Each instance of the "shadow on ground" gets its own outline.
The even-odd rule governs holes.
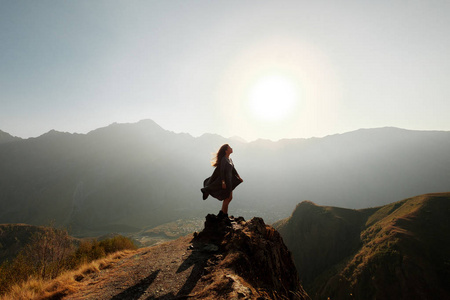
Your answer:
[[[135,285],[129,288],[117,295],[111,298],[111,300],[135,299],[137,299],[143,295],[156,278],[160,271],[161,270],[158,270],[153,272],[148,276],[140,281]]]

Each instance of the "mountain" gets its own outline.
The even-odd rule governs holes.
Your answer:
[[[276,143],[267,141],[257,141],[247,145],[247,154],[252,153],[253,160],[250,166],[248,161],[240,162],[239,166],[244,162],[246,168],[259,170],[252,174],[252,185],[249,189],[258,190],[264,202],[268,199],[279,199],[275,206],[284,206],[288,202],[292,207],[300,200],[310,200],[322,205],[328,205],[352,208],[361,208],[386,204],[400,199],[431,192],[446,192],[450,190],[450,151],[450,132],[412,131],[394,128],[381,128],[377,129],[363,129],[352,132],[319,138],[305,139],[283,140]]]
[[[51,220],[87,235],[111,230],[124,232],[137,230],[146,226],[154,226],[189,214],[190,207],[186,205],[186,201],[192,202],[200,192],[191,188],[199,183],[201,177],[195,177],[182,161],[187,159],[188,151],[194,150],[193,138],[184,134],[175,134],[164,130],[152,121],[145,121],[135,124],[115,124],[93,131],[86,135],[63,133],[52,131],[37,138],[1,145],[0,150],[0,199],[0,222],[13,223],[46,224]],[[203,157],[209,157],[209,153],[205,153]]]
[[[348,299],[351,294],[351,299],[450,299],[450,237],[450,193],[437,193],[417,196],[380,207],[356,210],[317,205],[311,202],[303,202],[298,205],[290,217],[274,224],[293,255],[294,261],[300,273],[300,278],[306,289],[313,299]]]
[[[4,132],[0,130],[0,144],[12,142],[21,140],[20,138],[16,137],[13,136],[8,133]]]
[[[0,144],[0,223],[23,223],[35,225],[44,225],[54,221],[57,226],[67,226],[75,236],[94,236],[114,231],[123,233],[136,232],[180,219],[201,217],[210,212],[216,213],[220,208],[220,203],[214,199],[201,200],[200,188],[204,179],[211,175],[210,159],[222,144],[229,143],[234,147],[233,161],[244,181],[235,192],[230,208],[232,214],[236,212],[247,218],[259,216],[271,223],[288,216],[299,200],[308,199],[318,204],[355,208],[384,205],[396,200],[431,192],[444,192],[450,190],[450,132],[426,131],[412,131],[394,128],[366,129],[320,138],[283,140],[276,142],[261,140],[248,143],[227,139],[210,133],[197,138],[186,134],[167,131],[151,120],[145,120],[131,124],[115,124],[83,134],[70,134],[53,130],[36,138],[16,139]]]
[[[56,278],[54,284],[50,284],[46,296],[38,299],[168,299],[289,299],[306,300],[310,299],[300,284],[292,258],[278,232],[268,225],[259,217],[246,221],[242,218],[220,219],[211,214],[206,217],[204,228],[201,232],[192,234],[167,243],[117,254],[111,259],[97,262],[97,267],[85,267],[60,278]]]

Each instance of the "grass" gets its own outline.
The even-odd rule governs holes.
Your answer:
[[[448,199],[439,199],[438,195],[431,194],[414,197],[384,206],[372,215],[367,222],[368,228],[361,235],[364,245],[343,270],[341,274],[354,286],[358,285],[361,290],[366,290],[388,286],[393,283],[400,284],[395,274],[400,270],[408,272],[403,269],[404,259],[414,260],[417,265],[427,264],[429,269],[436,269],[444,256],[440,252],[450,248],[440,238],[440,233],[446,232],[445,221],[447,216],[440,212],[448,209],[445,203]],[[432,212],[435,218],[426,216]],[[434,263],[433,258],[437,258]]]
[[[118,236],[100,241],[94,240],[87,240],[80,243],[76,248],[66,230],[54,229],[56,228],[48,227],[30,237],[30,242],[26,245],[12,261],[7,261],[0,265],[0,295],[15,295],[11,298],[4,299],[29,299],[40,298],[36,295],[36,291],[42,294],[42,291],[49,291],[52,293],[63,293],[65,289],[70,292],[70,288],[60,289],[59,286],[71,286],[64,284],[59,284],[57,279],[52,287],[45,286],[45,283],[57,278],[71,270],[78,269],[82,266],[87,269],[79,271],[76,277],[78,281],[82,280],[86,274],[93,273],[108,267],[109,263],[100,259],[124,250],[133,250],[137,248],[130,239],[122,236]],[[98,267],[95,262],[91,264],[89,263],[94,261],[98,261]]]
[[[35,278],[31,278],[26,281],[11,287],[10,292],[4,295],[0,296],[0,300],[16,300],[45,299],[55,299],[73,293],[82,285],[84,280],[99,272],[112,266],[114,262],[134,252],[133,250],[125,250],[108,255],[106,258],[99,259],[82,265],[75,270],[67,271],[52,280],[47,280]]]

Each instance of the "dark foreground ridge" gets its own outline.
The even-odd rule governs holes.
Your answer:
[[[211,299],[310,299],[300,284],[298,275],[291,256],[280,235],[273,227],[266,225],[260,217],[245,221],[243,217],[226,219],[211,215],[206,215],[205,228],[199,233],[195,233],[177,240],[156,246],[140,249],[95,274],[88,274],[73,289],[77,291],[61,297],[65,299]]]

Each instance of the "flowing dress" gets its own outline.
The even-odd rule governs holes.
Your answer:
[[[211,176],[204,180],[202,192],[206,192],[213,197],[219,200],[223,200],[228,198],[233,190],[238,186],[241,182],[240,178],[237,172],[231,159],[226,157],[223,157]],[[226,184],[226,189],[222,189],[222,180],[224,180]]]

